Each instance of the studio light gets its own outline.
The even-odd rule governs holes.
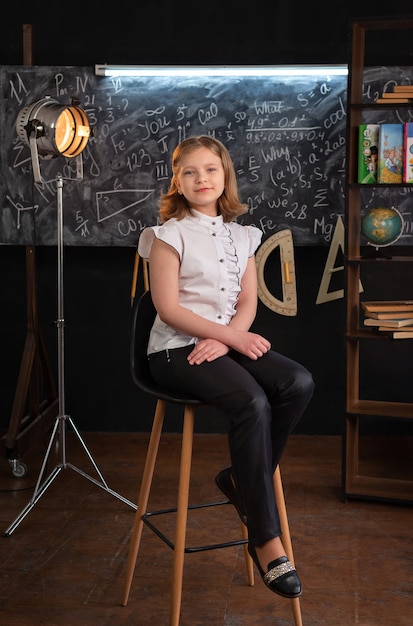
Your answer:
[[[37,503],[61,471],[70,468],[82,476],[136,510],[136,505],[118,493],[110,489],[71,417],[65,413],[65,351],[64,282],[63,262],[64,258],[63,189],[64,178],[59,172],[55,178],[46,181],[42,178],[39,161],[39,155],[44,159],[51,159],[58,156],[76,159],[76,178],[66,178],[65,181],[82,180],[83,174],[82,152],[86,146],[91,133],[87,115],[77,104],[63,105],[48,96],[23,108],[16,117],[16,131],[21,141],[30,147],[34,180],[39,183],[56,183],[57,201],[57,264],[58,268],[57,283],[58,295],[56,324],[58,336],[58,395],[59,413],[55,421],[44,458],[32,497],[27,505],[5,531],[5,536],[10,536]],[[68,426],[73,431],[92,465],[97,477],[92,476],[67,461],[66,448],[66,433]],[[54,468],[50,470],[50,456],[55,450],[59,453],[59,459]]]
[[[32,159],[35,182],[41,182],[42,178],[40,172],[38,157],[48,159],[60,156],[71,158],[79,157],[86,146],[91,133],[89,121],[86,114],[82,108],[76,104],[63,105],[47,96],[36,102],[26,106],[19,112],[16,121],[16,129],[19,139],[30,147]],[[79,168],[81,163],[79,158]]]

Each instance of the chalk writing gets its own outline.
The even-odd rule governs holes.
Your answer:
[[[171,175],[171,154],[177,144],[189,135],[209,134],[221,140],[229,149],[235,165],[241,199],[249,207],[239,222],[258,225],[263,230],[264,240],[278,230],[291,229],[295,245],[329,245],[338,216],[344,213],[347,78],[342,76],[248,77],[206,77],[112,78],[96,77],[91,68],[77,67],[2,66],[0,70],[1,88],[0,243],[56,245],[56,175],[63,175],[64,241],[66,245],[135,246],[142,229],[158,222],[157,209],[159,195],[168,188]],[[18,138],[15,127],[16,118],[21,108],[47,95],[69,105],[74,98],[86,112],[92,134],[82,154],[83,178],[77,181],[75,161],[61,157],[39,160],[44,183],[33,183],[30,148]],[[405,243],[411,243],[411,205],[409,192],[401,188],[393,191],[406,220]],[[382,89],[384,69],[373,69],[366,81],[364,96],[369,101]],[[411,68],[392,68],[392,76],[397,83],[404,82]],[[366,190],[366,206],[376,200],[378,191]]]

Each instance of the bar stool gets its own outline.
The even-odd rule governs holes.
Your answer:
[[[150,331],[156,312],[148,288],[141,297],[133,299],[131,335],[130,361],[132,378],[138,388],[157,399],[154,417],[140,489],[126,568],[126,577],[122,605],[126,606],[129,596],[142,536],[144,523],[174,551],[171,599],[170,626],[179,626],[181,605],[184,559],[186,553],[209,550],[244,544],[248,582],[250,586],[254,586],[254,577],[253,562],[247,550],[248,537],[246,526],[241,523],[242,538],[238,540],[193,547],[186,546],[186,535],[188,512],[194,509],[228,504],[227,500],[205,504],[189,505],[189,494],[192,454],[195,412],[202,403],[194,398],[185,398],[174,395],[158,387],[151,377],[146,356],[146,350]],[[148,503],[165,415],[168,403],[184,406],[177,504],[176,508],[153,511],[147,511]],[[280,517],[284,548],[289,559],[293,563],[292,548],[280,471],[278,467],[274,477],[274,486]],[[175,538],[173,542],[161,531],[152,520],[154,516],[176,512]],[[302,626],[301,613],[299,598],[295,598],[291,600],[296,626]]]

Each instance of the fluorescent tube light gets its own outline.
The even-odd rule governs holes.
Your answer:
[[[138,77],[171,76],[191,77],[196,76],[234,76],[249,77],[272,76],[315,76],[338,75],[348,75],[348,65],[337,65],[325,66],[317,65],[313,66],[309,65],[281,66],[207,66],[209,67],[198,66],[124,66],[98,64],[94,66],[96,76],[123,77]]]

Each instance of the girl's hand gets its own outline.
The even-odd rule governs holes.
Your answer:
[[[231,347],[253,360],[257,360],[271,348],[270,342],[259,334],[245,331],[235,331],[234,341]],[[214,339],[203,339],[198,342],[192,351],[188,356],[188,362],[192,365],[198,365],[205,361],[210,362],[228,353],[230,348],[226,344]]]
[[[267,339],[260,335],[249,331],[236,331],[234,338],[234,340],[231,345],[237,351],[243,354],[253,360],[256,360],[261,357],[271,348],[271,344]]]
[[[230,348],[218,340],[210,339],[204,339],[199,341],[198,341],[191,353],[187,356],[188,362],[192,365],[198,365],[206,361],[210,362],[228,353]]]

